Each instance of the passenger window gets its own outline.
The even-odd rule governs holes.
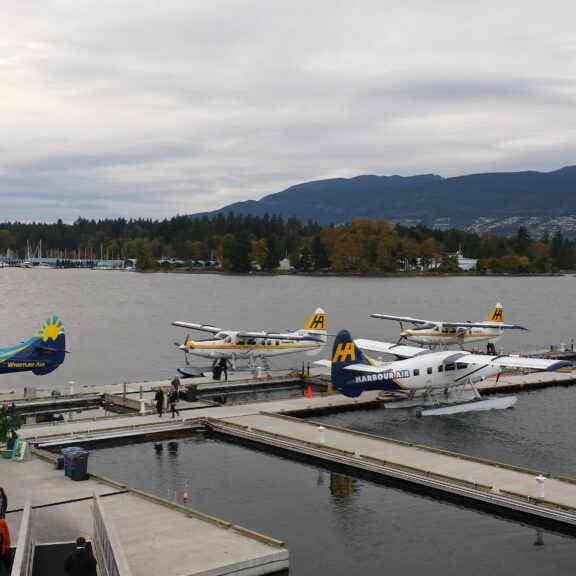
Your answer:
[[[432,367],[428,367],[427,370],[427,374],[432,374],[433,370]]]
[[[442,373],[444,369],[443,365],[439,365],[438,368],[438,372],[441,373]]]
[[[414,376],[418,376],[419,374],[419,369],[415,369],[414,368],[413,373]]]

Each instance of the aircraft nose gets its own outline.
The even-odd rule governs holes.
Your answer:
[[[191,341],[187,341],[185,346],[189,349],[194,349],[194,343]]]

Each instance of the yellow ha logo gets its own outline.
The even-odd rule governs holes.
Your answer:
[[[502,322],[503,320],[503,311],[501,308],[498,308],[494,309],[492,320],[496,322]]]
[[[345,362],[349,356],[351,361],[356,361],[355,346],[353,342],[346,343],[339,343],[333,355],[332,363]]]

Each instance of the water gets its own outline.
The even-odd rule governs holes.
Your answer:
[[[546,347],[551,344],[570,343],[576,331],[573,296],[576,279],[572,277],[420,278],[327,278],[284,276],[245,276],[194,274],[140,274],[131,272],[2,268],[0,272],[0,290],[4,308],[0,347],[25,339],[35,332],[50,314],[59,314],[65,325],[69,354],[64,365],[48,376],[5,375],[0,382],[0,391],[23,385],[63,387],[73,380],[77,386],[165,379],[173,377],[176,368],[184,364],[184,356],[173,344],[185,340],[188,331],[170,325],[175,320],[208,323],[225,328],[286,330],[300,328],[315,307],[321,306],[327,311],[331,333],[346,327],[355,336],[396,341],[399,331],[396,323],[369,318],[373,312],[457,320],[477,320],[485,318],[497,301],[503,303],[506,321],[522,324],[530,328],[530,332],[511,331],[496,345],[510,351]],[[317,359],[298,355],[279,358],[276,363],[282,367],[300,366],[302,360]]]
[[[117,383],[171,378],[184,359],[172,342],[184,340],[187,331],[171,326],[171,321],[182,320],[250,330],[299,328],[315,307],[322,306],[328,312],[331,333],[346,327],[354,336],[395,340],[398,334],[397,324],[368,318],[374,312],[458,320],[484,319],[497,301],[503,304],[507,321],[527,325],[531,332],[510,332],[496,345],[510,351],[571,342],[575,330],[574,277],[522,278],[329,278],[151,274],[74,270],[26,270],[0,269],[0,288],[4,305],[0,345],[9,345],[31,336],[49,314],[58,314],[65,323],[69,353],[64,364],[51,374],[40,378],[26,373],[0,377],[0,394],[21,386],[59,387]],[[186,478],[190,478],[193,507],[286,541],[292,553],[292,574],[412,574],[424,571],[433,574],[569,574],[575,559],[573,539],[357,479],[343,478],[320,469],[219,442],[193,439],[179,442],[178,455],[170,455],[166,447],[160,455],[148,444],[93,452],[90,463],[105,475],[165,496],[168,490],[183,490]],[[518,404],[512,410],[416,420],[409,412],[385,411],[356,412],[326,417],[326,422],[576,477],[575,434],[576,388],[558,388],[519,394]],[[285,356],[276,363],[287,368],[315,358]]]
[[[572,573],[575,556],[575,539],[451,504],[241,447],[211,439],[188,439],[175,442],[176,451],[169,451],[169,442],[163,442],[163,451],[157,452],[153,443],[98,450],[90,455],[90,469],[172,500],[176,489],[180,497],[189,481],[190,507],[285,541],[290,553],[291,575],[301,576],[329,574],[335,576],[395,574],[399,576],[423,573],[449,576],[476,575],[507,576],[511,574],[560,576]]]

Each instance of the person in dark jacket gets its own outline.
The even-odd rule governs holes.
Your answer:
[[[227,359],[225,358],[221,358],[219,362],[219,366],[221,371],[221,375],[224,375],[225,380],[227,381],[228,377],[227,366]]]
[[[161,417],[163,412],[164,397],[164,393],[161,385],[157,386],[157,390],[154,398],[158,415]]]
[[[179,417],[179,412],[176,408],[176,404],[178,401],[178,395],[177,390],[173,387],[175,386],[171,386],[170,389],[168,396],[168,400],[172,417],[173,418],[174,418],[176,413]]]
[[[80,536],[76,541],[76,548],[67,556],[64,567],[66,572],[69,576],[96,576],[96,560],[91,551],[86,548],[86,539]]]
[[[1,486],[0,488],[0,519],[4,519],[6,515],[7,509],[7,501],[8,503],[7,497],[3,488]]]

